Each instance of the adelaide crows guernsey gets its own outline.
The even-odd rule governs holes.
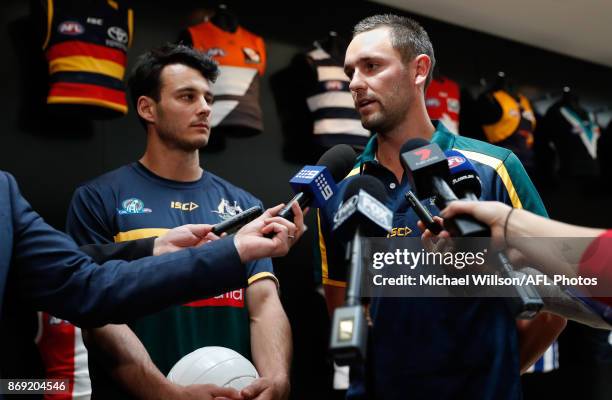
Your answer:
[[[260,85],[260,77],[264,74],[266,63],[266,55],[264,42],[262,38],[239,26],[235,32],[228,32],[218,27],[211,22],[207,21],[188,28],[189,36],[194,48],[201,50],[218,62],[220,67],[220,74],[213,87],[215,100],[212,106],[212,127],[222,126],[229,127],[244,127],[259,131],[263,130],[262,112],[259,99]]]
[[[78,244],[119,242],[141,238],[161,235],[169,229],[180,225],[201,223],[216,224],[248,208],[262,204],[258,199],[206,170],[198,181],[190,182],[178,182],[158,177],[137,161],[103,175],[79,187],[75,192],[67,217],[67,231]],[[250,354],[249,318],[245,302],[245,289],[240,289],[219,296],[165,309],[159,313],[142,318],[129,324],[145,346],[153,361],[163,374],[167,374],[171,368],[181,357],[198,348],[205,346],[221,346],[231,348],[249,358]],[[275,280],[271,260],[267,258],[247,264],[248,284],[267,277]],[[91,372],[95,395],[98,389],[96,373],[92,367]]]
[[[127,59],[127,51],[131,44],[133,27],[133,11],[124,5],[124,1],[106,0],[84,0],[80,1],[58,0],[46,0],[46,36],[43,46],[49,69],[50,81],[47,104],[80,105],[98,109],[100,116],[120,116],[127,113],[127,105],[123,81]]]
[[[517,334],[514,316],[510,314],[503,299],[449,298],[372,298],[370,311],[373,324],[364,375],[356,368],[349,392],[350,399],[405,399],[408,393],[411,399],[521,399]],[[375,157],[378,140],[374,137],[363,152],[355,169],[339,184],[340,190],[318,214],[318,255],[322,272],[323,284],[345,288],[347,272],[343,262],[344,252],[336,241],[330,240],[334,214],[342,198],[342,193],[348,182],[361,172],[379,178],[387,188],[388,207],[394,211],[392,237],[420,237],[417,216],[403,196],[411,187],[405,174],[399,184],[393,173],[378,163]],[[454,149],[459,151],[472,162],[482,181],[482,200],[496,200],[543,215],[546,213],[540,198],[527,174],[515,155],[508,150],[469,138],[454,135],[438,122],[432,140],[444,150]],[[435,215],[440,212],[429,199],[422,203]]]

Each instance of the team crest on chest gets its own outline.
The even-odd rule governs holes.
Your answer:
[[[212,210],[212,212],[218,214],[221,219],[224,220],[228,219],[242,212],[243,210],[237,202],[238,201],[233,201],[233,205],[229,200],[222,198],[216,210]]]
[[[119,215],[134,214],[139,214],[150,213],[153,211],[149,208],[145,208],[143,201],[137,198],[131,198],[124,200],[121,204],[122,208],[116,210]]]

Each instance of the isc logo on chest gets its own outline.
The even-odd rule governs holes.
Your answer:
[[[184,203],[172,201],[170,207],[173,209],[178,209],[184,211],[191,211],[199,207],[195,202]]]

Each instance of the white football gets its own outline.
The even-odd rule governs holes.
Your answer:
[[[188,354],[179,360],[172,368],[167,377],[172,382],[184,386],[195,384],[213,384],[222,387],[228,387],[240,390],[249,385],[260,376],[251,362],[243,356],[235,351],[228,348],[215,346],[210,346],[198,349]]]

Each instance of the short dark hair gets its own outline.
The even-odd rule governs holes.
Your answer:
[[[160,99],[161,85],[160,77],[161,72],[166,65],[181,64],[193,68],[200,72],[204,78],[213,83],[215,82],[219,73],[219,68],[216,62],[202,52],[187,46],[180,44],[168,44],[155,48],[141,55],[138,59],[135,66],[132,71],[128,80],[128,86],[134,108],[136,109],[139,96],[147,96],[153,98],[157,103]],[[146,129],[146,122],[138,115],[141,122]]]
[[[427,77],[425,87],[427,87],[431,81],[435,62],[434,50],[428,34],[421,25],[412,19],[405,17],[392,14],[381,14],[368,17],[356,24],[353,30],[353,36],[382,27],[389,27],[391,32],[391,44],[400,54],[404,63],[411,62],[418,54],[425,54],[429,56],[431,60],[431,67]]]

